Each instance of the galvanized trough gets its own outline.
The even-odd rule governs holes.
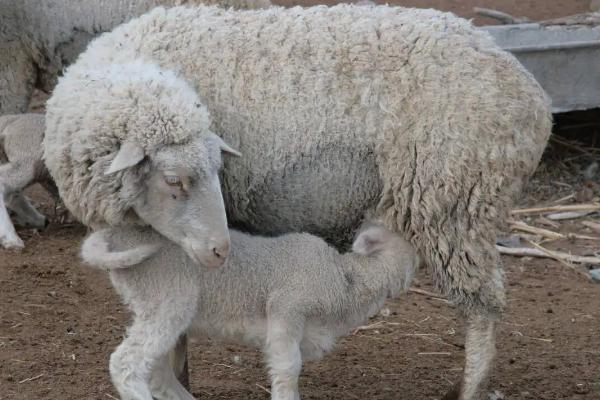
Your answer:
[[[513,53],[519,60],[536,78],[552,99],[554,113],[588,109],[600,107],[600,24],[590,23],[588,18],[585,24],[565,24],[547,25],[543,23],[528,23],[512,25],[489,26],[481,27],[491,34],[502,48]]]

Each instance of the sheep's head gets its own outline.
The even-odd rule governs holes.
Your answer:
[[[85,224],[96,228],[140,223],[152,226],[155,230],[182,247],[191,258],[209,267],[222,265],[228,253],[229,237],[225,212],[218,175],[222,153],[239,154],[209,130],[210,119],[207,111],[192,88],[173,73],[140,61],[127,64],[118,64],[68,71],[49,102],[45,155],[48,166],[70,211]]]
[[[144,154],[142,147],[132,141],[123,145],[104,174],[111,175],[123,171],[122,187],[122,191],[128,199],[132,212],[144,222],[172,241],[180,245],[192,259],[208,267],[216,267],[222,265],[228,255],[229,247],[229,237],[222,194],[218,175],[221,165],[221,154],[240,155],[215,135],[208,134],[179,145],[164,146],[148,155]]]

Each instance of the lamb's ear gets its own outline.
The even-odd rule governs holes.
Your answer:
[[[111,163],[109,167],[105,172],[105,176],[113,173],[133,166],[137,164],[144,159],[144,151],[142,147],[138,144],[134,142],[125,142],[121,147],[118,152],[116,156]]]

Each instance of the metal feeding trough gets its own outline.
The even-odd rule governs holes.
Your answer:
[[[528,23],[481,27],[491,34],[502,48],[514,54],[518,59],[535,77],[552,99],[553,109],[555,113],[600,107],[600,18],[596,13],[579,16],[573,16],[574,20],[560,20],[537,23]]]

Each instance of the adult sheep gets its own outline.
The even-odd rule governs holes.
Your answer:
[[[175,72],[197,90],[213,117],[213,130],[245,154],[243,158],[226,162],[223,177],[223,190],[230,223],[259,233],[274,234],[290,231],[307,231],[340,243],[368,212],[387,227],[409,239],[432,270],[437,287],[467,316],[466,363],[458,397],[463,400],[478,398],[493,359],[495,323],[505,304],[500,258],[494,246],[496,223],[503,220],[512,201],[538,163],[551,129],[550,101],[530,74],[509,54],[499,49],[488,34],[475,30],[469,22],[446,13],[429,10],[341,5],[328,7],[234,11],[210,7],[157,9],[95,40],[67,72],[48,105],[47,137],[56,137],[62,131],[93,133],[96,127],[86,122],[86,109],[69,109],[81,99],[95,96],[85,75],[99,66],[138,59],[150,61]],[[47,162],[62,194],[71,190],[58,176],[57,159],[62,153],[46,151]],[[85,204],[65,201],[75,215],[88,212]],[[81,122],[72,125],[70,115],[77,115]]]
[[[57,77],[67,65],[71,63],[94,37],[103,32],[109,31],[118,25],[142,14],[157,6],[172,6],[184,4],[216,4],[224,7],[245,8],[259,8],[271,6],[270,0],[76,0],[46,0],[41,2],[37,0],[0,0],[0,115],[25,112],[29,103],[34,86],[48,92],[55,86]]]

